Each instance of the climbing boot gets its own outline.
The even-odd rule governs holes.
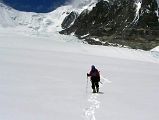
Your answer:
[[[99,92],[99,88],[97,88],[97,94]]]
[[[96,93],[96,91],[97,90],[93,89],[93,93]]]

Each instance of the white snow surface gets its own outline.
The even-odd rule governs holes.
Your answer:
[[[78,12],[80,14],[83,10],[88,9],[86,10],[91,11],[98,1],[99,0],[70,0],[69,4],[68,2],[67,4],[71,5],[74,11]]]
[[[142,2],[142,0],[137,0],[135,3],[136,8],[136,12],[135,19],[134,17],[133,23],[135,23],[139,20],[140,14],[141,13],[139,13],[141,8]]]
[[[64,19],[70,12],[74,11],[80,14],[83,10],[87,9],[88,10],[92,10],[92,8],[96,5],[97,1],[98,0],[88,0],[90,1],[85,0],[87,1],[78,5],[81,7],[76,6],[75,7],[73,3],[71,4],[67,4],[69,5],[62,6],[53,11],[49,13],[42,13],[24,12],[18,11],[10,7],[9,7],[2,3],[0,3],[0,13],[1,11],[0,18],[0,27],[10,27],[23,26],[28,28],[32,30],[32,31],[41,32],[53,32],[62,30],[61,25],[61,24]]]
[[[159,46],[156,47],[151,50],[152,51],[154,51],[159,52]]]
[[[10,27],[23,26],[29,28],[33,31],[42,32],[50,32],[57,31],[61,30],[61,24],[64,19],[72,10],[73,9],[71,5],[63,6],[62,6],[58,8],[54,11],[49,13],[41,13],[25,12],[21,12],[13,9],[7,6],[2,3],[0,3],[0,13],[1,11],[0,18],[0,26],[3,27]]]
[[[99,0],[86,0],[84,1],[78,1],[80,2],[74,1],[72,2],[67,5],[63,6],[60,7],[53,11],[49,13],[42,13],[24,12],[18,11],[12,8],[7,6],[4,4],[0,2],[0,13],[1,11],[0,18],[0,26],[3,27],[8,27],[23,26],[27,27],[34,31],[41,32],[47,32],[60,31],[61,29],[61,24],[64,19],[70,12],[74,11],[80,14],[83,10],[87,9],[87,10],[91,11],[98,1]]]
[[[5,6],[1,6],[0,9],[1,14],[0,17],[0,80],[0,120],[108,120],[159,120],[159,95],[158,97],[159,89],[159,58],[153,55],[151,51],[134,50],[126,48],[95,46],[84,44],[76,38],[72,36],[59,35],[57,31],[61,29],[59,24],[63,17],[68,14],[64,10],[70,11],[70,6],[59,7],[57,10],[47,14],[25,13],[19,12]],[[90,67],[93,63],[100,71],[101,75],[100,94],[92,94],[91,85],[89,80],[87,81],[86,73],[90,71]]]
[[[159,107],[158,103],[159,99],[158,95],[159,91],[159,73],[158,75],[159,67],[159,59],[153,57],[150,52],[121,48],[94,46],[83,44],[73,37],[60,35],[56,33],[48,34],[36,34],[20,27],[21,28],[1,28],[0,31],[0,103],[0,120],[45,120],[43,119],[51,120],[96,120],[104,120],[108,119],[115,120],[142,120],[140,119],[149,120],[151,119],[158,120],[159,116]],[[86,74],[93,63],[100,71],[103,77],[100,81],[104,83],[100,85],[104,86],[100,89],[101,94],[92,94],[91,86],[89,80],[87,86],[87,81]],[[113,82],[111,83],[106,81],[106,80]]]
[[[152,56],[159,59],[159,46],[156,47],[151,50],[151,54],[154,55]]]

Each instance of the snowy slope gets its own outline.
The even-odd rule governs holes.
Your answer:
[[[159,46],[155,47],[155,48],[151,50],[151,53],[153,56],[154,57],[158,59],[159,59]]]
[[[159,99],[158,95],[159,89],[158,73],[159,69],[159,59],[153,57],[150,52],[132,50],[123,48],[104,47],[85,45],[79,42],[73,37],[56,34],[46,36],[40,35],[40,36],[28,34],[9,28],[4,29],[0,29],[0,106],[0,119],[3,120],[60,120],[104,120],[108,119],[113,120],[157,120],[159,119],[159,107],[158,103]],[[92,94],[91,91],[90,82],[88,82],[88,86],[86,86],[87,81],[86,74],[92,64],[96,65],[105,79],[100,79],[104,84],[100,90],[102,94]],[[107,82],[109,81],[113,82],[110,84]]]
[[[5,27],[14,27],[19,26],[27,28],[31,28],[31,30],[36,31],[44,31],[46,32],[51,31],[51,32],[56,30],[57,31],[61,24],[64,18],[66,17],[68,11],[69,13],[72,9],[72,6],[63,6],[58,8],[54,11],[49,13],[39,13],[25,12],[21,12],[13,9],[7,6],[2,3],[0,3],[0,13],[1,11],[0,20],[0,26]]]
[[[150,51],[154,51],[159,52],[159,46],[156,47]]]
[[[81,0],[77,1],[75,0],[70,3],[74,9],[80,13],[84,10],[86,9],[90,11],[91,11],[94,6],[95,8],[95,6],[98,1],[99,0]]]
[[[73,36],[68,36],[60,35],[57,31],[61,29],[59,25],[62,20],[68,13],[63,11],[72,11],[72,6],[61,7],[51,13],[45,14],[28,13],[16,11],[1,4],[0,9],[1,13],[0,18],[0,69],[0,120],[108,120],[159,120],[159,107],[158,103],[159,99],[158,95],[159,91],[158,70],[159,72],[159,59],[150,52],[120,48],[97,46],[91,46],[83,43]],[[91,86],[89,81],[87,82],[86,74],[93,63],[100,70],[102,77],[100,87],[101,94],[92,94]]]
[[[70,12],[75,11],[79,13],[83,11],[84,9],[88,9],[91,10],[95,5],[97,1],[96,0],[93,0],[86,2],[88,4],[81,4],[80,8],[79,6],[69,5],[62,6],[53,11],[49,13],[41,13],[23,12],[15,10],[12,8],[7,6],[0,2],[0,13],[1,11],[0,20],[0,26],[3,27],[14,27],[21,26],[19,27],[31,28],[29,29],[34,31],[41,32],[49,32],[60,31],[61,29],[61,24],[64,19]]]
[[[1,11],[0,18],[0,26],[6,27],[9,26],[14,26],[17,24],[13,21],[14,17],[15,16],[11,16],[16,13],[15,12],[11,10],[12,9],[8,7],[1,3],[0,4],[0,13]]]

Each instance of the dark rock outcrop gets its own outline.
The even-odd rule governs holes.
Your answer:
[[[62,23],[61,25],[63,29],[66,29],[70,27],[72,25],[70,24],[74,24],[73,23],[76,19],[78,16],[79,15],[75,12],[73,11],[67,16],[66,17]]]
[[[66,27],[59,33],[64,34],[70,34],[74,32],[76,36],[80,38],[84,35],[89,34],[85,39],[88,43],[92,44],[96,44],[96,42],[99,46],[99,42],[95,41],[94,40],[94,43],[92,38],[98,38],[100,41],[102,45],[108,45],[108,43],[112,43],[112,45],[117,45],[128,46],[132,48],[148,50],[158,45],[159,45],[159,18],[157,14],[158,13],[159,13],[158,9],[158,5],[156,0],[114,0],[113,2],[109,2],[101,0],[96,4],[96,5],[91,11],[85,10],[79,15],[72,26],[66,28]]]

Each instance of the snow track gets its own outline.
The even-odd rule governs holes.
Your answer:
[[[65,36],[54,33],[51,35],[47,34],[35,35],[31,35],[34,33],[27,31],[23,34],[26,29],[19,28],[15,29],[8,28],[5,29],[1,28],[0,31],[0,96],[0,103],[1,107],[0,112],[0,120],[82,120],[129,120],[158,120],[159,116],[158,94],[159,88],[158,74],[159,68],[158,59],[152,56],[151,52],[127,49],[125,48],[120,48],[96,46],[84,45],[75,41],[77,41],[73,36]],[[86,79],[85,72],[91,64],[95,64],[103,76],[110,79],[105,79],[101,77],[100,91],[105,93],[93,94],[91,93],[85,96],[85,89]],[[113,84],[108,84],[111,80]]]
[[[101,92],[97,93],[91,94],[89,98],[88,97],[88,102],[90,106],[85,108],[84,111],[84,120],[96,120],[95,114],[96,110],[100,108],[100,103],[101,103],[99,99],[100,94],[103,94],[103,92]],[[104,87],[104,85],[107,81],[107,83],[111,83],[111,81],[107,79],[102,76],[101,77],[101,78],[103,81],[101,85],[100,84],[100,88]]]
[[[96,108],[97,110],[100,106],[100,101],[98,100],[98,96],[100,95],[96,94],[93,94],[89,97],[88,101],[90,104],[90,106],[84,109],[84,120],[96,120],[95,115]]]

